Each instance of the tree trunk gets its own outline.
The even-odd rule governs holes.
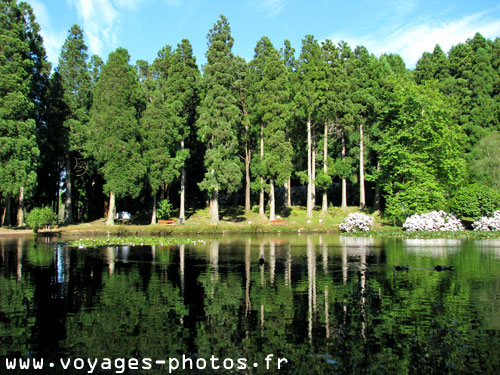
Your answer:
[[[264,189],[265,188],[261,187],[259,195],[259,214],[261,217],[265,217],[265,208],[264,193]],[[262,186],[264,183],[264,181],[262,177],[260,179]]]
[[[374,210],[379,211],[381,206],[381,192],[379,184],[377,182],[375,190],[374,209]],[[380,170],[380,164],[378,160],[376,168],[377,172],[381,171]]]
[[[210,201],[211,211],[211,223],[215,225],[219,224],[219,219],[218,200],[218,189],[214,189],[214,193],[213,191]]]
[[[185,221],[185,196],[186,178],[186,174],[184,164],[181,169],[181,178],[180,199],[179,218],[179,222],[182,223]],[[184,150],[184,140],[182,140],[181,143],[181,149]]]
[[[342,191],[341,208],[344,210],[348,209],[347,208],[347,182],[345,177],[343,177],[342,180]],[[345,137],[343,133],[342,138],[342,159],[345,159],[346,150],[345,143]]]
[[[287,208],[289,208],[292,206],[291,195],[291,175],[288,180],[288,182],[285,187],[286,189],[286,200],[285,200]],[[288,141],[289,139],[290,144],[292,144],[292,140],[290,136],[289,135]]]
[[[314,208],[316,204],[316,187],[314,182],[316,178],[316,145],[314,141],[314,133],[311,135],[313,136],[312,145],[312,159],[311,163],[312,173],[312,206],[314,210]]]
[[[251,155],[251,151],[247,143],[245,151],[245,183],[246,181],[245,188],[245,213],[250,213],[251,209],[251,189],[250,191],[251,184],[250,169]]]
[[[60,211],[60,190],[59,181],[58,178],[56,182],[56,186],[55,190],[56,194],[55,200],[56,198],[55,207],[55,211],[57,215],[57,220],[58,224],[61,218]],[[57,175],[60,176],[60,171],[59,164],[58,162]]]
[[[289,195],[288,186],[289,182],[285,182],[284,187],[284,210],[285,212],[289,210],[290,205],[288,203],[289,199]]]
[[[261,187],[259,197],[259,214],[261,217],[265,217],[265,209],[264,204],[265,206],[264,197],[264,189],[262,185],[264,184],[264,180],[263,177],[260,177]],[[261,163],[263,162],[264,152],[264,138],[263,125],[261,125],[260,142],[260,157]]]
[[[307,122],[307,164],[308,174],[307,197],[307,217],[312,218],[313,205],[312,204],[312,194],[313,194],[312,190],[313,186],[312,179],[312,155],[311,132],[311,120],[309,115]]]
[[[328,174],[327,157],[328,159],[328,124],[325,120],[324,129],[324,133],[323,154],[323,172],[325,175]],[[327,190],[325,190],[324,192],[323,190],[322,209],[322,213],[326,215],[328,208],[328,201]]]
[[[276,220],[275,213],[275,189],[274,180],[270,178],[269,202],[270,204],[270,220]]]
[[[71,161],[70,154],[65,155],[65,167],[66,173],[65,186],[66,190],[65,203],[64,219],[63,224],[69,224],[73,223],[72,200],[72,178]]]
[[[291,178],[290,176],[287,185],[287,204],[289,208],[292,206],[291,193]]]
[[[153,193],[153,202],[152,211],[151,224],[156,224],[157,220],[157,210],[156,205],[157,207],[157,201],[156,197],[157,193],[155,193],[157,192]]]
[[[22,227],[24,224],[24,209],[25,211],[24,202],[24,188],[25,187],[21,186],[19,192],[19,202],[17,216],[17,227]]]
[[[115,198],[115,194],[112,192],[110,192],[109,202],[108,213],[106,224],[106,225],[110,226],[114,225],[114,221],[116,213]]]
[[[360,196],[360,209],[364,209],[366,205],[365,192],[364,169],[364,138],[363,119],[361,119],[360,126],[360,149],[359,166],[360,172],[359,170]]]
[[[11,198],[10,194],[7,194],[5,198],[5,206],[3,215],[2,220],[2,226],[11,226]]]

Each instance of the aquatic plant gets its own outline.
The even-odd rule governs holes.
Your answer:
[[[154,245],[163,246],[170,246],[180,244],[205,244],[205,242],[200,240],[195,240],[187,238],[161,237],[107,237],[105,238],[93,238],[81,239],[67,242],[69,247],[88,248],[92,248],[110,246],[150,246]]]

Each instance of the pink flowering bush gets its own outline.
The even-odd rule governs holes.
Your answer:
[[[445,212],[441,210],[442,211],[434,211],[427,213],[419,214],[415,214],[407,218],[402,227],[407,231],[462,231],[464,228],[460,220],[453,215]]]
[[[499,211],[495,211],[493,216],[492,217],[488,217],[484,216],[482,217],[478,220],[473,223],[472,226],[475,231],[499,231],[500,229],[500,209]]]
[[[346,233],[357,232],[370,231],[373,227],[373,217],[360,213],[351,213],[340,223],[339,228],[341,232],[348,232]]]

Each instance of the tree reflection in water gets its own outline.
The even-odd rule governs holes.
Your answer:
[[[38,242],[28,239],[0,239],[0,356],[5,357],[20,356],[116,358],[145,357],[161,359],[184,354],[199,358],[247,358],[249,363],[261,363],[268,353],[289,359],[289,366],[278,373],[304,374],[349,373],[494,373],[499,371],[500,259],[488,242],[422,243],[329,235],[312,235],[294,236],[224,236],[205,240],[207,245],[183,245],[176,247],[112,247],[85,250],[68,248],[61,244]],[[431,271],[436,262],[455,265],[456,272],[440,273]],[[409,273],[394,272],[394,264],[411,264]],[[263,366],[250,373],[268,373]],[[258,261],[261,254],[266,259],[263,266]],[[163,373],[165,369],[157,368],[156,373]]]

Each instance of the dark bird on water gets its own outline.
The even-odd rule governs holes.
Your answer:
[[[398,271],[402,271],[406,270],[407,271],[409,270],[409,266],[408,265],[404,266],[398,265],[394,267],[396,268],[395,269]]]
[[[437,265],[433,268],[437,271],[444,271],[446,270],[453,271],[454,267],[454,265],[450,265],[449,267],[440,265]]]
[[[263,256],[261,254],[261,257],[259,259],[259,265],[264,265],[265,261]]]

